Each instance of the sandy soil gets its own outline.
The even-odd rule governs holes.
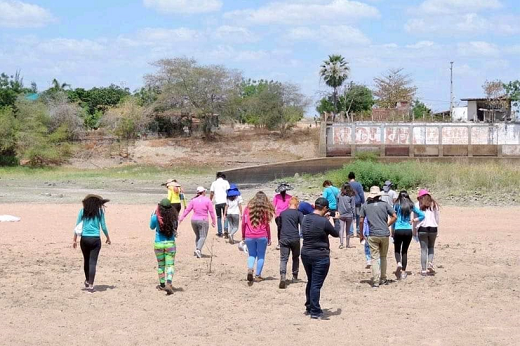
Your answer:
[[[246,257],[237,248],[211,235],[207,242],[214,256],[201,259],[193,258],[194,236],[188,221],[181,225],[174,283],[176,294],[167,296],[157,290],[156,263],[152,248],[154,233],[146,227],[153,205],[108,205],[107,220],[113,243],[102,247],[96,282],[98,292],[91,294],[82,291],[83,274],[81,252],[71,248],[72,230],[79,206],[66,204],[0,204],[0,213],[21,216],[20,223],[0,223],[0,345],[202,345],[286,345],[303,342],[310,345],[520,345],[519,280],[520,236],[517,219],[520,208],[443,208],[436,258],[439,273],[434,277],[410,276],[404,281],[374,290],[367,284],[371,274],[364,268],[363,247],[339,251],[337,239],[332,241],[332,266],[322,292],[321,302],[328,315],[327,321],[314,321],[304,316],[304,282],[290,285],[286,290],[278,290],[278,252],[272,247],[268,249],[264,275],[270,280],[248,287],[246,280]],[[410,250],[409,269],[415,273],[419,270],[419,246],[413,242]]]

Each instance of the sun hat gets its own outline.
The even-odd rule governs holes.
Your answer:
[[[367,197],[370,198],[380,197],[382,195],[381,192],[380,188],[377,186],[372,186],[370,189],[368,194]]]
[[[159,205],[165,208],[171,208],[172,205],[171,204],[170,200],[166,198],[162,199],[159,203]]]
[[[227,197],[231,197],[240,196],[241,194],[238,188],[235,184],[230,184],[230,189],[227,190]]]
[[[206,190],[204,187],[200,186],[198,186],[196,190],[198,194],[205,192]]]
[[[287,183],[285,182],[282,183],[281,182],[277,188],[276,188],[275,192],[277,193],[281,193],[281,192],[293,190],[293,187]]]
[[[91,198],[95,198],[99,200],[104,204],[110,201],[109,199],[103,199],[101,196],[93,194],[89,194],[81,201],[84,202]]]
[[[174,181],[170,182],[165,185],[168,187],[180,187],[182,186],[178,183]]]
[[[320,198],[316,199],[315,204],[314,202],[315,208],[320,208],[327,207],[327,208],[329,207],[329,203],[327,199],[322,197],[318,197]]]
[[[391,188],[393,185],[393,183],[389,180],[385,181],[385,182],[383,186],[383,191],[385,192],[389,192]]]
[[[426,195],[430,195],[430,192],[426,189],[421,189],[420,191],[419,189],[418,198],[422,197]]]

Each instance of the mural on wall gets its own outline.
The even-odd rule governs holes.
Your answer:
[[[410,128],[408,127],[387,127],[385,130],[385,144],[390,145],[405,145],[409,144]]]
[[[352,144],[352,128],[350,127],[334,127],[332,128],[333,134],[333,145],[339,145],[339,146]]]
[[[448,127],[442,127],[442,145],[465,145],[469,144],[469,135],[467,127]]]
[[[381,138],[381,127],[356,127],[355,130],[356,140],[356,144],[361,145],[377,145],[382,143]]]
[[[417,145],[439,145],[439,127],[413,127],[413,143]]]

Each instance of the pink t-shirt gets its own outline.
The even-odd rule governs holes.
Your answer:
[[[213,205],[211,201],[208,197],[204,196],[198,196],[190,201],[179,221],[182,221],[193,209],[193,215],[191,219],[193,221],[208,221],[208,212],[210,215],[213,223],[215,223],[216,219],[214,210]]]
[[[262,223],[255,228],[251,223],[249,217],[249,208],[246,207],[243,213],[242,224],[242,235],[243,239],[248,238],[260,238],[267,237],[268,241],[271,242],[271,236],[270,227],[269,223]]]
[[[273,199],[273,204],[275,208],[275,213],[276,217],[280,216],[281,213],[289,208],[289,203],[292,196],[288,194],[285,195],[285,202],[283,199],[281,195],[282,194],[276,194]]]

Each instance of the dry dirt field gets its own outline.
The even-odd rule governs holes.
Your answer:
[[[194,237],[189,222],[182,223],[177,243],[176,273],[174,277],[175,294],[169,297],[156,290],[156,262],[153,252],[154,232],[147,227],[153,205],[134,205],[108,204],[107,221],[113,244],[103,246],[99,259],[96,283],[98,291],[92,294],[82,291],[83,276],[81,252],[71,248],[72,230],[80,205],[60,204],[0,204],[0,213],[21,216],[19,223],[0,223],[0,345],[23,345],[289,345],[293,344],[324,345],[520,345],[520,234],[518,224],[519,208],[466,208],[444,207],[436,252],[437,276],[424,278],[417,275],[419,268],[419,246],[412,242],[408,269],[414,272],[407,280],[374,290],[367,284],[370,274],[364,267],[363,248],[358,245],[355,249],[339,250],[337,239],[332,240],[332,266],[322,292],[321,305],[327,312],[328,320],[314,321],[304,315],[304,282],[290,285],[286,290],[278,290],[278,253],[273,246],[268,249],[264,274],[269,280],[248,287],[246,280],[246,257],[238,249],[215,237],[212,229],[207,243],[214,256],[201,259],[193,257]],[[396,261],[390,259],[391,269]]]

